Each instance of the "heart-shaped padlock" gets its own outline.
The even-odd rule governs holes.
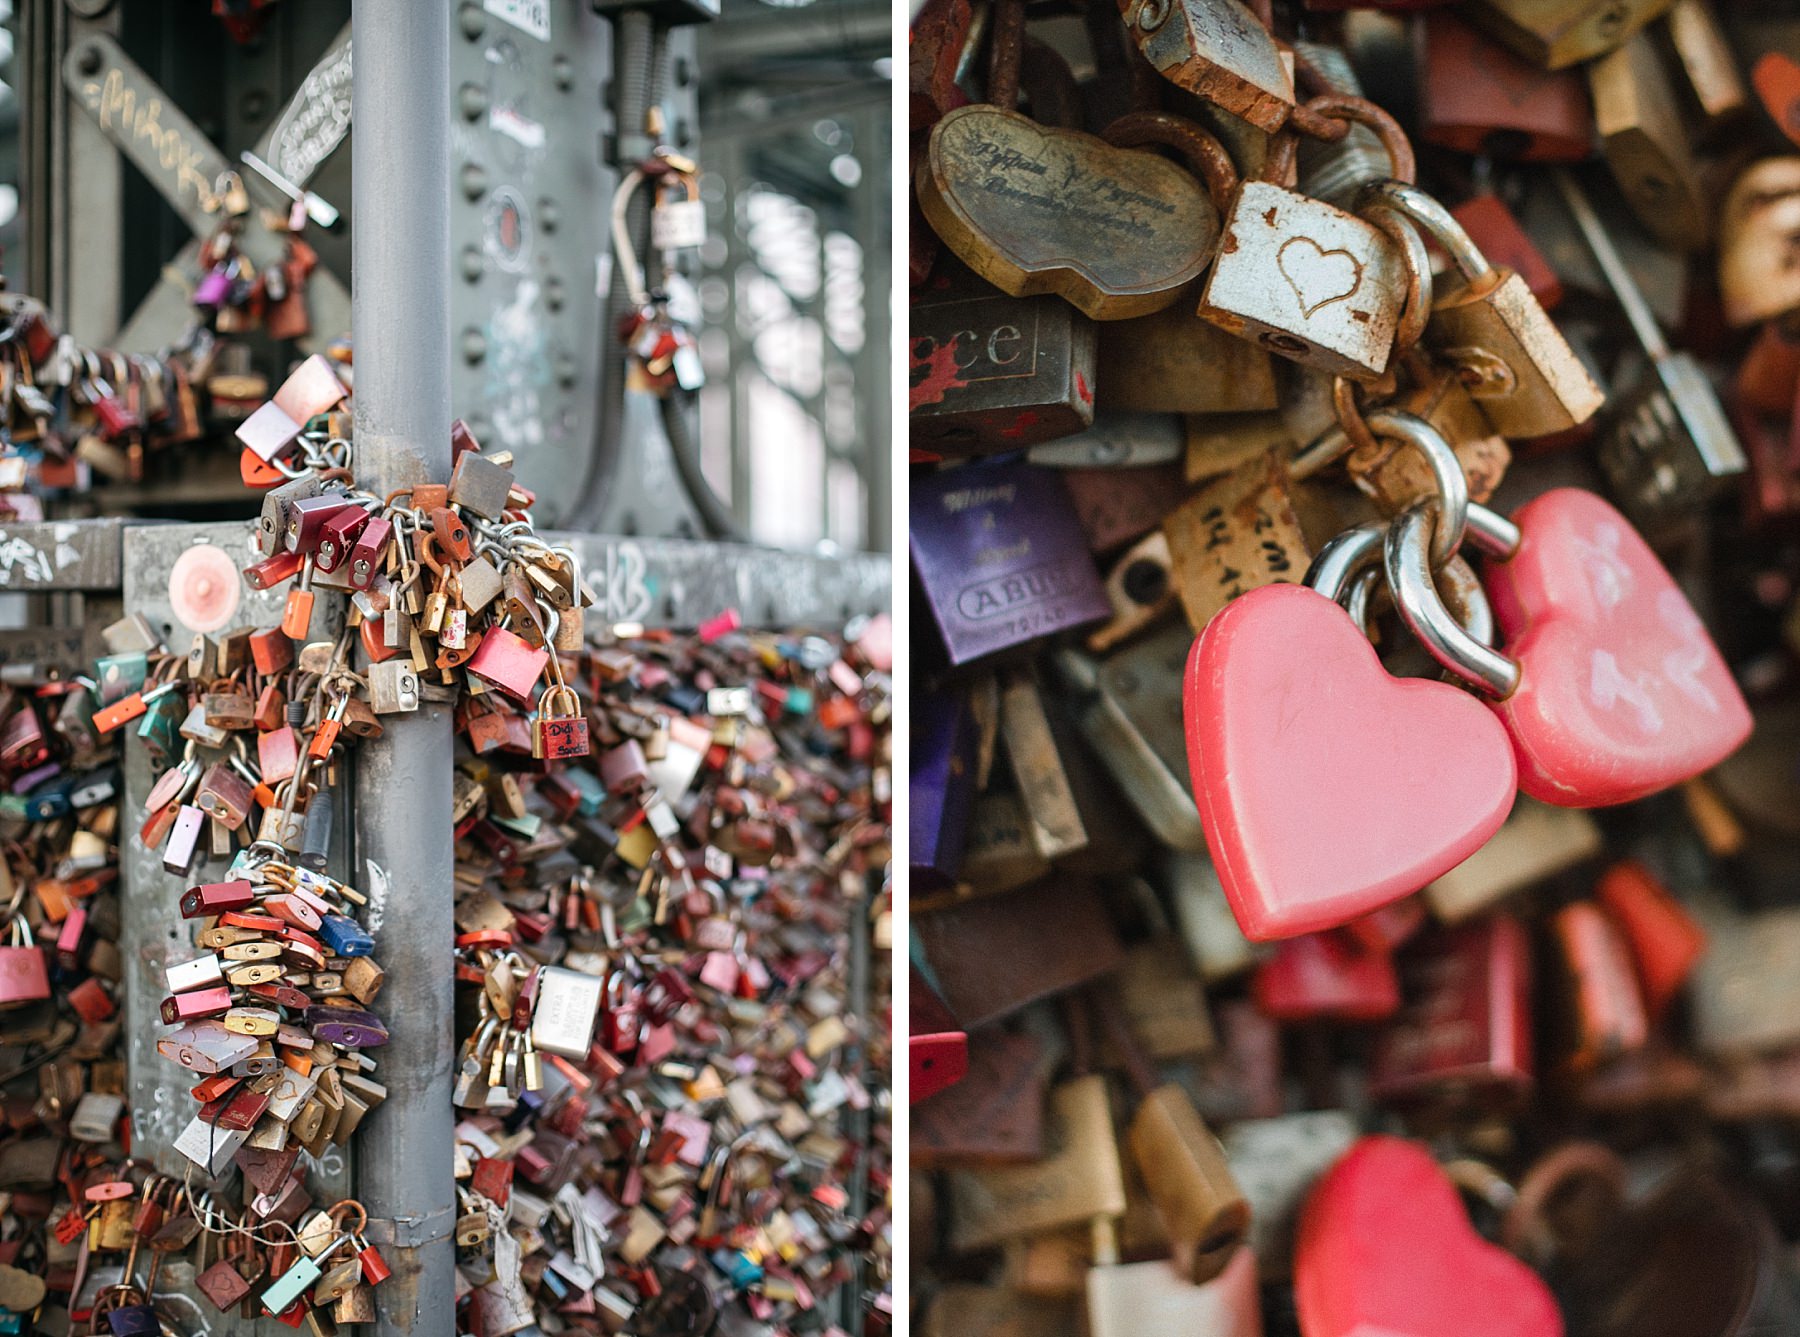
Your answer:
[[[1545,493],[1523,506],[1513,518],[1520,535],[1517,550],[1507,561],[1489,564],[1483,577],[1507,651],[1521,667],[1518,689],[1495,707],[1515,742],[1521,790],[1542,801],[1575,808],[1624,803],[1665,789],[1717,764],[1739,747],[1751,731],[1751,715],[1723,659],[1679,587],[1629,522],[1605,500],[1585,490],[1564,488]]]
[[[1374,523],[1346,532],[1320,552],[1304,586],[1276,584],[1253,590],[1230,603],[1208,624],[1190,654],[1184,693],[1184,713],[1194,793],[1223,889],[1245,934],[1255,940],[1284,938],[1341,925],[1412,892],[1469,856],[1497,830],[1513,803],[1516,775],[1505,731],[1475,697],[1440,681],[1390,678],[1356,620],[1335,599],[1383,538],[1384,527]]]
[[[1303,1331],[1310,1337],[1344,1337],[1374,1333],[1396,1337],[1562,1337],[1563,1321],[1549,1289],[1523,1262],[1476,1235],[1453,1183],[1423,1147],[1402,1139],[1382,1136],[1360,1139],[1315,1185],[1302,1211],[1295,1260],[1295,1297]]]

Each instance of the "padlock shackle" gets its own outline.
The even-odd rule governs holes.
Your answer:
[[[1386,180],[1366,183],[1357,195],[1357,213],[1384,212],[1397,214],[1421,228],[1442,246],[1465,279],[1472,285],[1486,279],[1495,272],[1494,267],[1462,226],[1442,203],[1421,189],[1400,180]]]
[[[1430,549],[1435,504],[1429,499],[1413,504],[1396,517],[1389,528],[1384,545],[1384,563],[1397,608],[1404,623],[1433,659],[1465,685],[1491,700],[1504,700],[1517,690],[1521,675],[1519,664],[1472,636],[1450,613],[1436,587],[1433,577]]]
[[[1171,148],[1180,154],[1190,170],[1204,183],[1209,197],[1222,216],[1229,211],[1232,194],[1240,183],[1240,175],[1227,150],[1214,134],[1194,121],[1167,112],[1155,111],[1135,111],[1118,117],[1104,129],[1100,137],[1115,147],[1138,148],[1155,145]]]
[[[1399,440],[1417,449],[1425,458],[1431,469],[1436,487],[1438,514],[1431,547],[1431,562],[1434,569],[1443,567],[1456,554],[1466,535],[1470,500],[1467,477],[1449,442],[1426,420],[1410,413],[1383,409],[1367,416],[1368,427],[1378,437]]]

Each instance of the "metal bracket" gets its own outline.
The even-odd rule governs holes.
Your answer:
[[[391,1246],[397,1249],[415,1249],[450,1236],[453,1232],[457,1214],[453,1209],[445,1209],[421,1217],[391,1218],[377,1218],[371,1217],[363,1233],[373,1244]]]

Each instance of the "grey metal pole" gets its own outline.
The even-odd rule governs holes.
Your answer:
[[[360,1195],[393,1276],[375,1289],[379,1333],[441,1337],[455,1331],[453,1125],[452,708],[427,702],[416,713],[385,716],[383,737],[360,745],[357,764],[356,868],[371,899],[371,926],[387,977],[378,1005],[391,1034],[377,1071],[389,1094],[358,1135]],[[359,483],[378,493],[422,481],[447,482],[450,468],[450,245],[449,50],[451,5],[357,0],[353,7],[353,329],[355,350],[355,462]]]

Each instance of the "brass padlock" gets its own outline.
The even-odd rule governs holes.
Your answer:
[[[1204,225],[1212,207],[1194,178],[1153,153],[1117,149],[1084,133],[1038,123],[1014,110],[1018,92],[1018,60],[1024,25],[1024,0],[1000,0],[995,12],[989,103],[966,106],[946,114],[933,127],[915,179],[920,210],[947,247],[975,272],[1009,295],[1059,294],[1093,319],[1121,319],[1162,309],[1205,269],[1217,231]]]
[[[1595,121],[1607,161],[1639,223],[1662,245],[1678,251],[1699,251],[1707,246],[1711,233],[1713,205],[1696,163],[1676,94],[1650,34],[1640,33],[1588,67]]]
[[[1468,17],[1535,64],[1548,69],[1559,69],[1605,55],[1670,8],[1673,0],[1478,0],[1464,8]]]
[[[1490,263],[1447,209],[1426,193],[1397,181],[1366,186],[1359,200],[1364,211],[1393,210],[1419,227],[1451,256],[1457,272],[1439,277],[1424,339],[1435,354],[1452,365],[1496,433],[1509,438],[1529,438],[1565,431],[1589,420],[1605,401],[1602,393],[1518,273]]]

